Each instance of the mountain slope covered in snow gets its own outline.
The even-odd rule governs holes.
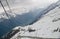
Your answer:
[[[2,34],[2,32],[4,32],[4,34],[7,33],[7,31],[11,30],[11,28],[16,27],[16,26],[26,26],[26,27],[24,27],[27,30],[28,29],[28,27],[31,27],[32,28],[35,29],[35,32],[32,32],[31,33],[27,31],[24,34],[20,34],[21,36],[26,36],[27,33],[27,36],[31,36],[32,35],[32,36],[36,36],[37,37],[39,36],[39,37],[47,37],[48,36],[48,37],[52,37],[52,38],[56,36],[54,34],[52,35],[52,33],[51,33],[51,28],[55,29],[57,27],[57,31],[59,31],[59,28],[56,25],[59,25],[59,21],[58,24],[55,23],[55,21],[59,20],[60,18],[57,18],[56,20],[54,20],[51,22],[52,19],[55,19],[55,17],[59,17],[59,15],[58,15],[59,13],[57,13],[59,11],[59,8],[58,7],[60,3],[60,1],[58,1],[59,2],[51,5],[50,6],[40,12],[40,10],[36,10],[31,12],[27,12],[28,13],[22,14],[22,15],[17,15],[15,17],[12,17],[10,19],[6,19],[1,22],[0,22],[0,26],[4,26],[0,28],[0,31],[2,29],[2,31],[0,32]],[[59,37],[58,34],[56,32],[57,35],[56,38]],[[39,13],[36,16],[35,13]],[[57,12],[53,11],[56,10]],[[53,16],[54,14],[55,16]],[[37,19],[38,21],[36,21]],[[56,26],[55,28],[54,26]],[[47,28],[49,29],[47,30]],[[35,21],[36,21],[36,24]],[[9,30],[6,29],[9,29]],[[24,31],[22,32],[23,33]],[[52,14],[52,13],[54,13]],[[56,13],[56,15],[55,14]],[[5,24],[3,25],[3,24]],[[29,25],[29,24],[31,24]],[[11,26],[13,26],[11,27]],[[45,32],[47,32],[45,33]],[[36,12],[35,12],[36,11]],[[9,14],[10,15],[10,14]],[[51,16],[52,15],[52,16]],[[5,16],[4,16],[5,17]],[[56,24],[56,25],[55,24]],[[54,28],[53,27],[54,27]],[[5,28],[5,29],[4,28]],[[7,31],[6,30],[7,30]],[[59,32],[58,32],[59,33]],[[48,34],[49,33],[49,34]],[[51,35],[52,35],[52,36]]]
[[[30,38],[33,38],[36,37],[36,38],[42,37],[42,38],[56,38],[57,39],[57,38],[60,38],[60,6],[57,7],[54,9],[50,11],[46,14],[39,20],[38,21],[31,25],[29,25],[25,27],[19,27],[25,30],[22,31],[20,30],[21,31],[14,35],[11,39],[15,39],[16,38],[18,39],[18,38],[21,38],[22,35],[22,39],[28,39],[29,38],[30,39]],[[28,29],[31,29],[36,31],[31,31],[31,32]],[[23,37],[25,37],[23,38]],[[29,37],[31,37],[29,38]],[[20,37],[19,36],[20,36]]]

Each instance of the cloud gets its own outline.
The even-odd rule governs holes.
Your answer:
[[[57,1],[58,0],[14,0],[14,3],[18,5],[21,5],[17,7],[20,7],[21,6],[26,8],[31,8],[29,9],[34,8],[42,7],[43,8]]]
[[[8,2],[10,6],[12,9],[16,9],[14,12],[16,11],[17,13],[18,11],[23,12],[27,11],[37,8],[44,8],[57,1],[59,0],[8,0]],[[6,3],[5,1],[4,5]],[[3,0],[3,1],[4,1],[5,0]]]
[[[29,12],[31,10],[39,8],[44,8],[57,1],[58,0],[11,0],[13,1],[9,0],[8,1],[9,3],[11,8],[15,10],[13,12],[19,13],[18,12],[21,14],[23,12]]]

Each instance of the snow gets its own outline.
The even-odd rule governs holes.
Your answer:
[[[36,37],[49,38],[60,38],[60,32],[59,31],[55,32],[52,31],[58,28],[60,29],[60,19],[59,20],[56,19],[60,18],[60,9],[59,7],[56,7],[56,8],[52,10],[45,15],[39,20],[35,23],[34,24],[23,27],[24,30],[25,28],[25,31],[21,31],[17,33],[17,34],[10,39],[14,38],[12,39],[14,39],[16,35],[16,38],[19,36],[27,36]],[[32,32],[28,32],[28,28],[35,29],[37,31]],[[53,20],[58,20],[56,22],[53,22]],[[26,38],[21,38],[24,39],[28,39],[28,37]]]
[[[12,13],[8,12],[9,15],[12,15],[13,17],[16,17],[16,14],[21,15],[28,12],[31,11],[32,9],[34,9],[34,8],[44,8],[44,7],[47,7],[47,5],[53,4],[52,3],[55,3],[57,0],[54,0],[52,1],[52,0],[46,0],[46,1],[45,0],[25,0],[24,2],[23,0],[13,0],[11,1],[11,0],[8,0],[9,5],[12,11]],[[9,9],[6,3],[6,1],[3,0],[1,0],[7,12]],[[2,15],[2,16],[0,16],[0,20],[1,18],[4,18],[2,19],[3,20],[3,19],[10,19],[7,16],[4,15],[4,16]],[[4,13],[4,11],[3,9],[2,6],[0,6],[0,14]],[[42,1],[42,2],[39,1]],[[43,2],[43,3],[42,3]],[[45,5],[44,4],[45,4]],[[0,21],[1,21],[1,20]]]
[[[41,38],[39,37],[46,38],[60,38],[60,34],[59,30],[56,32],[52,32],[56,29],[59,28],[60,30],[60,25],[59,27],[60,23],[60,18],[59,20],[60,16],[60,8],[58,7],[52,10],[46,14],[40,19],[36,22],[31,25],[28,25],[24,27],[21,27],[19,26],[13,29],[14,30],[18,29],[19,27],[20,29],[21,30],[10,39],[14,39],[18,37],[19,36],[23,36],[30,37],[28,36],[33,37],[37,37]],[[14,16],[15,18],[15,14],[17,14],[17,13],[19,14],[21,14],[24,12],[29,12],[29,10],[25,10],[27,9],[23,8],[22,11],[20,9],[22,8],[17,9],[19,8],[15,9],[13,9],[13,12],[18,12],[11,14],[13,13],[9,13],[9,16]],[[29,28],[34,29],[36,30],[33,32],[29,32],[28,30]],[[0,15],[0,19],[1,17],[6,18],[6,15],[2,16],[4,15]],[[22,12],[20,13],[19,12],[19,11]],[[55,20],[55,22],[52,21]],[[26,38],[21,38],[24,39]],[[26,39],[28,39],[27,37]],[[60,4],[60,3],[59,2],[59,4]],[[58,4],[57,3],[57,5],[58,5]],[[1,21],[2,21],[2,20],[1,19]],[[23,30],[22,31],[22,29],[23,29]]]
[[[59,13],[60,9],[58,8],[54,10],[53,10],[47,14],[37,22],[32,25],[28,26],[29,27],[35,28],[37,31],[38,29],[38,31],[30,33],[28,32],[24,32],[26,33],[22,35],[24,36],[25,34],[25,37],[27,33],[27,36],[32,36],[30,35],[35,36],[43,37],[47,38],[45,37],[50,38],[60,38],[60,34],[59,36],[60,32],[54,32],[53,34],[53,30],[57,28],[58,26],[60,29],[60,20],[56,22],[52,22],[53,19],[56,19],[60,17],[60,11]],[[58,12],[54,12],[53,11],[56,11]],[[53,12],[53,13],[52,15],[52,11]],[[37,32],[37,36],[36,34]]]

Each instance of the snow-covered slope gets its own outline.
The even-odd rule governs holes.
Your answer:
[[[60,2],[53,4],[46,9],[43,10],[37,17],[37,18],[34,18],[34,16],[33,16],[34,14],[31,14],[34,13],[34,12],[29,12],[27,14],[23,14],[23,15],[18,15],[16,17],[12,17],[9,19],[3,21],[0,24],[1,26],[4,26],[0,28],[0,31],[2,29],[2,30],[6,30],[4,33],[6,33],[6,32],[11,30],[11,28],[15,27],[15,26],[20,26],[21,25],[21,26],[27,25],[26,27],[20,27],[20,28],[22,28],[22,30],[16,34],[15,36],[12,37],[12,39],[14,39],[16,37],[17,38],[18,36],[21,36],[21,37],[31,37],[32,39],[33,37],[39,37],[40,38],[40,37],[47,38],[48,37],[48,38],[54,38],[55,37],[55,38],[59,38],[59,35],[58,34],[60,33],[60,28],[59,28],[59,24],[60,22],[59,21],[60,19],[59,17],[60,15],[59,15],[60,13],[59,12],[60,11],[60,8],[56,7],[59,6]],[[35,22],[34,23],[30,24],[34,19],[39,19]],[[0,32],[1,34],[4,31]],[[31,31],[28,30],[33,29]],[[4,18],[6,17],[4,16]],[[30,25],[28,25],[29,23]],[[9,30],[7,30],[8,28]],[[37,10],[39,12],[38,10]],[[5,24],[3,25],[3,24]],[[24,30],[22,31],[22,30]],[[35,12],[36,13],[36,12]],[[10,15],[10,14],[9,14]],[[41,16],[42,16],[42,17]],[[41,17],[41,18],[40,18]],[[21,18],[21,19],[20,19]],[[12,27],[11,27],[12,26]],[[18,27],[19,28],[19,27]]]
[[[9,18],[6,16],[6,13],[5,13],[4,12],[0,14],[0,38],[3,34],[5,34],[14,28],[13,28],[17,26],[23,26],[23,25],[27,25],[32,22],[41,10],[44,10],[39,8],[39,9],[35,9],[27,12],[21,13],[20,10],[18,11],[18,9],[17,10],[18,12],[16,12],[14,11],[15,9],[12,9],[12,11],[14,11],[13,13],[10,13],[9,10],[7,10],[7,14],[8,14]],[[16,13],[20,13],[20,14],[16,14]],[[22,12],[23,12],[23,9]],[[15,12],[15,13],[14,12]],[[36,13],[36,14],[35,13]],[[3,33],[2,33],[3,32]]]
[[[39,37],[52,38],[60,38],[60,31],[59,33],[60,29],[60,9],[58,8],[56,9],[55,9],[52,11],[51,11],[42,18],[37,22],[32,25],[26,27],[26,28],[31,27],[29,28],[33,28],[37,31],[33,32],[31,32],[29,33],[28,31],[23,34],[20,35],[25,36],[34,36]],[[59,30],[55,32],[53,31],[56,29],[59,28]],[[52,21],[55,20],[54,22]]]
[[[60,38],[60,6],[57,7],[46,14],[39,20],[35,23],[31,25],[29,25],[25,27],[19,27],[25,30],[22,31],[21,29],[19,33],[18,31],[17,35],[16,33],[15,36],[14,36],[10,39],[17,39],[15,38],[20,39],[18,38],[22,39],[35,38]],[[29,29],[35,30],[33,31],[29,32]]]

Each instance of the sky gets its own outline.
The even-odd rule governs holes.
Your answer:
[[[19,8],[23,11],[22,12],[34,9],[36,8],[36,9],[40,8],[44,8],[48,6],[53,3],[57,2],[59,0],[14,0],[14,4],[17,5],[13,7],[18,8]],[[16,10],[15,9],[15,11],[16,11]]]
[[[57,2],[58,0],[8,0],[9,4],[11,8],[17,9],[14,12],[16,11],[17,13],[19,10],[21,12],[29,11],[29,10],[35,9],[35,8],[44,8],[50,5],[50,4]],[[3,10],[2,7],[0,7],[0,12],[3,12]],[[7,11],[8,7],[5,7]],[[4,3],[5,4],[6,2]],[[5,0],[4,0],[5,1]],[[1,6],[1,5],[0,6]]]
[[[57,1],[59,0],[19,0],[21,1],[17,0],[14,2],[18,3],[16,2],[20,3],[20,5],[33,7],[39,7],[37,6],[42,7],[44,7],[51,4],[52,3],[56,2]]]

